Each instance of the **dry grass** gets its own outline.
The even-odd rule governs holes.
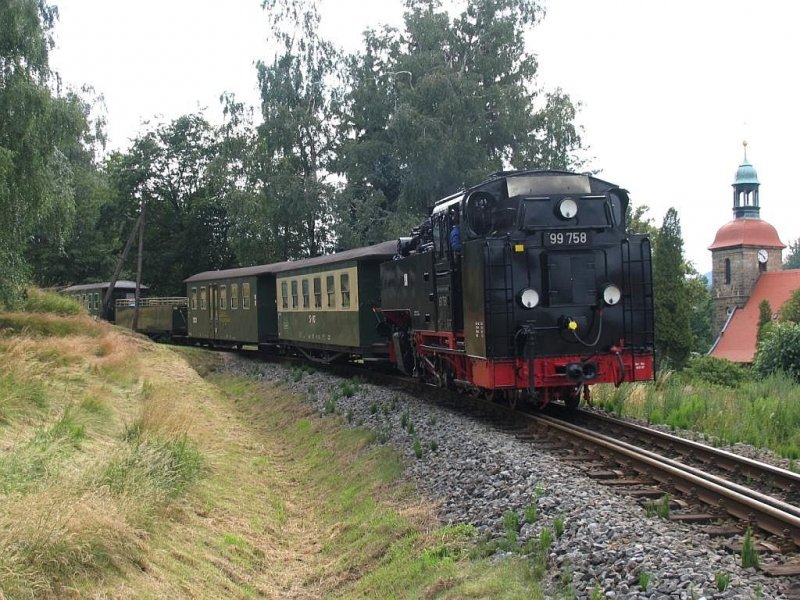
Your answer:
[[[432,507],[415,499],[410,489],[396,482],[401,466],[392,450],[371,443],[368,433],[341,429],[335,418],[317,419],[307,405],[281,388],[221,376],[204,381],[175,351],[98,322],[93,334],[44,335],[7,332],[0,340],[0,390],[15,389],[14,409],[0,414],[0,597],[15,598],[318,598],[334,596],[401,596],[486,597],[515,597],[500,592],[514,577],[501,570],[503,586],[491,575],[489,584],[447,559],[432,564],[425,548],[443,544]],[[187,352],[209,374],[227,355]],[[55,329],[74,330],[83,317],[68,317]],[[3,486],[3,472],[15,472],[14,485]],[[3,465],[30,465],[30,469],[3,469]],[[476,564],[472,572],[490,571],[486,564]]]
[[[180,381],[194,372],[168,351],[142,352],[149,343],[82,316],[58,317],[46,314],[31,315],[0,313],[0,323],[26,324],[21,327],[6,327],[0,340],[0,391],[4,396],[0,417],[0,554],[0,592],[14,598],[83,596],[95,586],[139,565],[147,547],[148,532],[168,516],[191,478],[197,476],[201,460],[190,439],[192,409],[181,399]],[[129,471],[137,476],[136,484],[115,490],[107,478],[111,468],[122,464],[131,469],[115,471],[119,477],[126,477]],[[125,437],[130,424],[139,422],[147,431],[135,442]],[[185,371],[176,381],[169,368]],[[125,463],[123,457],[138,457]]]

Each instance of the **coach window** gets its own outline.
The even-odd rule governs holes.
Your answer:
[[[341,307],[346,308],[350,306],[350,295],[349,278],[349,274],[345,273],[340,275],[341,302]]]
[[[314,308],[322,308],[322,296],[321,281],[321,277],[314,277],[313,281],[314,301]]]
[[[250,286],[249,282],[244,282],[246,283],[242,283],[242,307],[245,311],[250,309]]]
[[[298,308],[298,283],[296,279],[291,281],[292,305],[293,310],[294,309]]]
[[[94,309],[97,310],[99,309],[99,292],[95,292],[94,295]]]
[[[326,278],[327,305],[328,308],[335,308],[335,277],[332,275],[328,275]]]
[[[191,291],[191,310],[196,310],[197,308],[197,288],[192,286]]]
[[[227,309],[227,286],[222,284],[219,288],[219,307],[222,311]]]
[[[281,306],[284,310],[289,308],[288,287],[288,283],[284,280],[281,284]]]
[[[306,309],[310,307],[309,288],[309,283],[308,279],[302,279],[302,288],[303,304],[303,308]]]
[[[200,309],[202,310],[206,310],[207,308],[207,291],[205,286],[201,286],[200,289]]]
[[[239,308],[238,288],[238,284],[231,284],[231,308],[235,310]]]

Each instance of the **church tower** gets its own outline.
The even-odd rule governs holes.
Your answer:
[[[712,253],[712,296],[714,304],[714,333],[718,334],[733,311],[745,305],[761,272],[781,270],[782,250],[785,246],[779,239],[776,229],[770,224],[760,219],[759,182],[755,168],[748,162],[746,152],[748,143],[744,142],[744,160],[738,167],[733,185],[733,219],[718,230],[713,243],[709,248]]]

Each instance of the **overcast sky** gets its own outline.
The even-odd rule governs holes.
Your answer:
[[[784,244],[800,237],[800,201],[796,188],[800,133],[798,78],[800,3],[778,0],[673,0],[666,2],[631,0],[548,0],[546,19],[530,33],[529,46],[539,57],[539,85],[545,89],[560,87],[583,105],[579,118],[593,169],[631,192],[634,204],[646,204],[658,225],[670,205],[679,209],[687,256],[702,273],[710,270],[711,258],[707,250],[717,229],[732,218],[732,181],[742,158],[742,140],[748,140],[748,157],[759,173],[762,218],[775,225]],[[108,0],[53,0],[60,12],[52,63],[69,86],[91,85],[105,97],[111,148],[123,148],[142,130],[143,120],[168,120],[206,107],[209,120],[219,120],[219,94],[228,90],[250,105],[258,105],[254,61],[268,58],[267,22],[258,0],[138,0],[134,3]],[[401,21],[401,0],[324,0],[322,33],[347,50],[357,49],[363,28]]]

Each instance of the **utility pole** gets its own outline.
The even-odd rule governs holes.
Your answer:
[[[140,224],[143,218],[143,214],[140,214],[131,230],[130,234],[123,251],[118,261],[112,276],[109,286],[103,299],[103,304],[102,308],[104,317],[107,319],[110,313],[109,307],[112,295],[118,278],[137,232],[140,228]]]
[[[135,303],[132,327],[134,331],[138,329],[138,324],[140,305],[140,293],[142,269],[142,260],[144,239],[145,217],[145,200],[143,196],[141,203],[141,207],[139,223],[139,238],[138,247],[137,270],[135,292]]]

